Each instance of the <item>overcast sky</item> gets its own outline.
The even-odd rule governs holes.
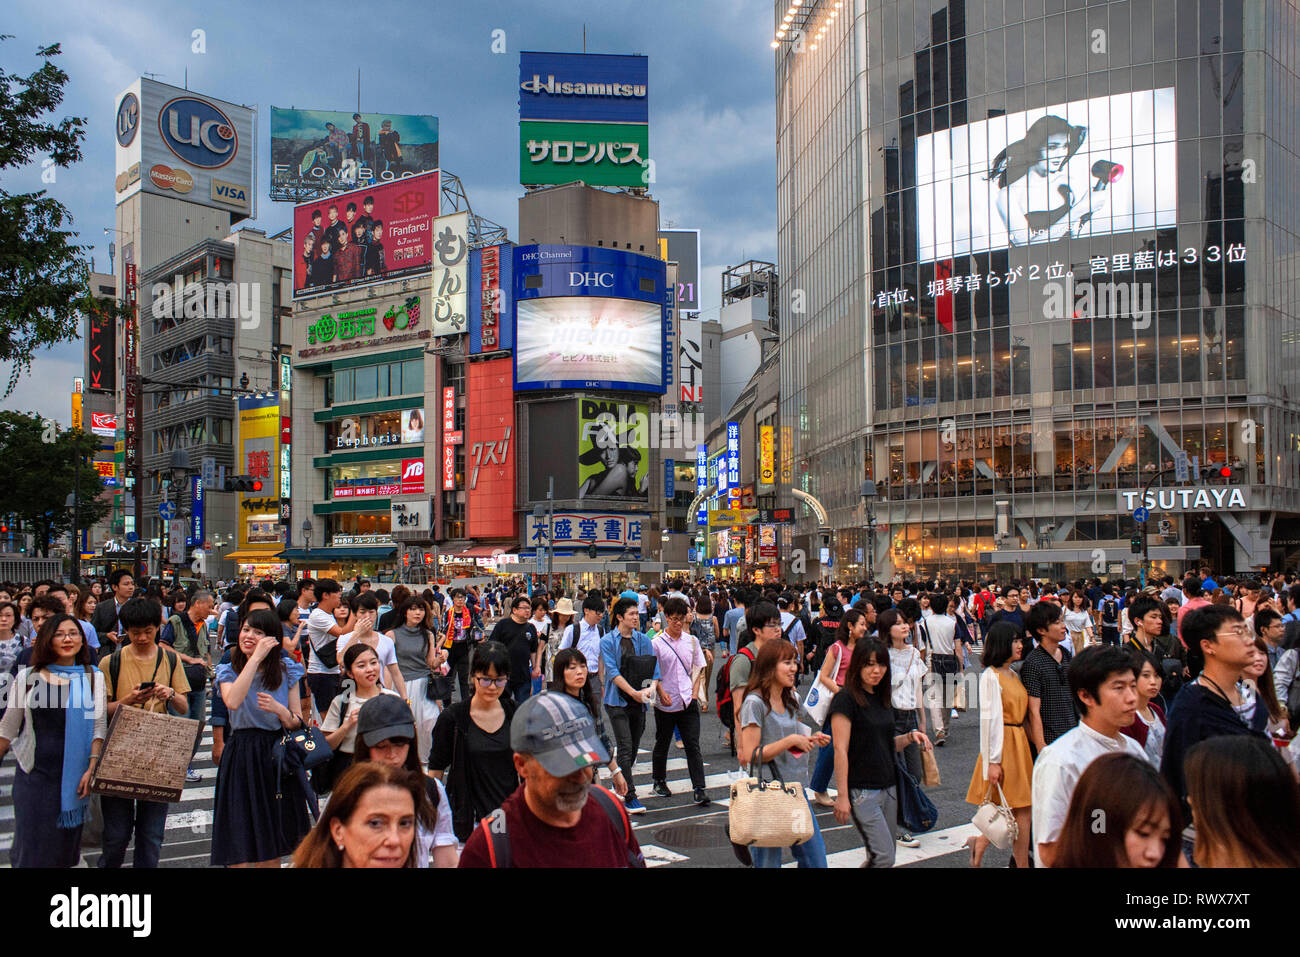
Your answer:
[[[2,174],[0,185],[12,194],[45,188],[71,211],[81,242],[93,245],[96,269],[107,271],[114,192],[113,118],[117,94],[146,71],[171,84],[195,91],[258,108],[258,221],[249,223],[271,234],[289,226],[291,205],[269,201],[269,106],[350,110],[357,107],[357,68],[361,70],[361,111],[438,115],[441,165],[461,178],[473,209],[517,236],[518,162],[517,95],[518,54],[522,50],[581,51],[585,23],[588,52],[642,54],[649,56],[650,144],[658,181],[651,187],[664,225],[702,229],[702,303],[706,318],[718,315],[721,269],[750,259],[775,260],[775,166],[771,6],[763,0],[565,0],[480,0],[472,5],[412,0],[371,4],[291,0],[205,4],[183,0],[138,0],[129,4],[96,0],[47,0],[7,5],[0,62],[6,72],[26,75],[38,68],[37,47],[62,43],[59,64],[71,77],[59,115],[88,118],[83,162],[42,185],[40,163]],[[79,340],[39,354],[30,373],[0,407],[33,411],[67,424],[73,376],[82,375],[82,346]],[[494,30],[505,31],[506,53],[491,52]],[[195,29],[205,30],[206,53],[193,53]]]

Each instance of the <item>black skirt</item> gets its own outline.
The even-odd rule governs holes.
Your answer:
[[[213,866],[255,863],[279,858],[291,853],[312,826],[305,797],[296,778],[286,778],[280,787],[281,797],[277,799],[277,774],[271,752],[283,732],[250,728],[233,731],[225,747],[216,783],[211,862]]]

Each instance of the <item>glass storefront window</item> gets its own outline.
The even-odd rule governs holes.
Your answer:
[[[390,512],[386,511],[365,511],[338,513],[325,516],[327,545],[351,545],[385,543],[391,540]]]

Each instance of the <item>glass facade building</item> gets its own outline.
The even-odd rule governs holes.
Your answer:
[[[1229,0],[889,0],[777,3],[778,260],[782,282],[782,426],[792,438],[791,481],[825,503],[834,532],[832,576],[865,572],[861,480],[877,482],[876,574],[971,575],[1023,557],[1025,570],[1104,577],[1129,556],[1133,508],[1149,481],[1155,498],[1149,534],[1171,572],[1198,556],[1220,571],[1295,564],[1300,545],[1297,276],[1300,269],[1300,88],[1300,6],[1293,0],[1243,4]],[[1202,467],[1233,466],[1231,477],[1176,482],[1172,470],[1180,450]],[[816,527],[804,518],[792,543],[817,555]]]

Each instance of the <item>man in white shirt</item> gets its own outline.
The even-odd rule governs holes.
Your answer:
[[[797,648],[801,669],[806,665],[805,644],[807,636],[801,622],[793,612],[796,602],[795,596],[791,593],[787,592],[782,594],[777,598],[777,603],[780,614],[782,635]]]
[[[926,676],[925,705],[928,709],[935,734],[935,746],[941,746],[946,739],[950,715],[946,700],[946,675],[962,675],[962,651],[956,638],[957,622],[954,616],[948,614],[949,597],[941,592],[937,592],[929,597],[930,615],[917,624],[916,631],[921,647],[927,649],[931,672]]]
[[[379,599],[373,592],[365,591],[356,600],[356,615],[353,631],[338,638],[337,649],[340,665],[347,647],[355,640],[363,642],[375,650],[380,663],[382,687],[396,691],[404,700],[408,697],[406,687],[397,664],[394,641],[386,635],[374,630],[379,612]]]
[[[637,604],[640,627],[640,631],[645,631],[648,623],[648,616],[649,602],[647,586],[640,586],[637,596]]]
[[[354,618],[350,617],[346,625],[340,626],[334,617],[334,610],[342,599],[341,587],[335,579],[322,578],[316,582],[317,607],[308,616],[308,656],[307,679],[317,710],[322,717],[327,713],[330,704],[339,691],[340,677],[337,661],[340,655],[336,639],[353,631]],[[319,656],[322,652],[336,663],[327,666]]]
[[[1128,654],[1120,648],[1107,645],[1094,645],[1080,651],[1070,662],[1068,676],[1076,706],[1082,713],[1081,723],[1057,739],[1039,753],[1032,775],[1032,822],[1039,866],[1051,867],[1075,786],[1084,771],[1093,760],[1105,754],[1125,753],[1149,762],[1143,746],[1120,731],[1132,723],[1137,705],[1137,672]]]
[[[576,630],[576,647],[586,659],[589,673],[588,682],[590,684],[594,700],[600,700],[603,688],[602,681],[603,676],[600,652],[601,631],[599,625],[605,610],[604,601],[597,595],[588,595],[582,603],[583,615],[581,619],[567,626],[560,641],[559,649],[574,647]]]

